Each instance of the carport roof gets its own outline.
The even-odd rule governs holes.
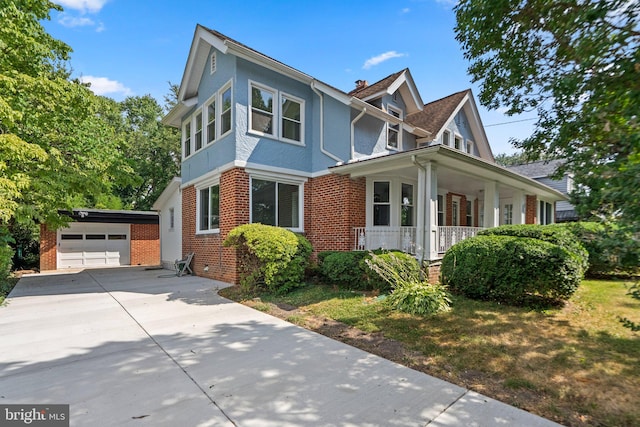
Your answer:
[[[79,208],[72,211],[61,210],[59,213],[70,217],[75,221],[79,222],[100,223],[117,223],[140,224],[159,224],[159,216],[157,212],[145,211],[119,210],[84,209]]]

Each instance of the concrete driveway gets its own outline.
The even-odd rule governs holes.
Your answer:
[[[120,268],[23,277],[0,311],[0,404],[70,404],[70,424],[76,426],[98,426],[109,425],[286,427],[293,426],[491,426],[495,425],[550,426],[554,423],[457,386],[404,367],[220,297],[216,291],[227,284],[197,277],[174,277],[169,271]]]

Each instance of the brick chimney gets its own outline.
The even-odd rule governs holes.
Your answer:
[[[360,90],[365,88],[368,86],[368,82],[365,80],[356,80],[355,82],[356,86],[355,90]]]

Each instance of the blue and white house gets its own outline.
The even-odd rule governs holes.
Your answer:
[[[316,251],[386,248],[401,249],[427,261],[438,260],[453,243],[475,234],[480,228],[508,224],[552,222],[546,211],[565,198],[559,191],[496,164],[470,89],[425,104],[408,68],[372,84],[359,80],[355,89],[345,92],[246,46],[218,32],[197,25],[175,106],[163,121],[182,130],[182,253],[194,252],[194,273],[235,282],[237,271],[237,254],[220,244],[232,228],[243,223],[258,222],[284,227],[306,235]]]

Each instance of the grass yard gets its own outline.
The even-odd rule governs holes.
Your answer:
[[[537,311],[454,297],[451,312],[428,317],[407,315],[389,310],[381,297],[318,285],[302,288],[284,296],[260,295],[259,301],[245,296],[236,288],[223,289],[222,294],[324,334],[322,325],[331,319],[350,326],[357,334],[341,332],[328,335],[364,349],[387,357],[387,353],[375,350],[390,347],[368,337],[377,337],[402,347],[402,354],[388,353],[395,361],[569,426],[640,426],[640,333],[624,328],[618,319],[623,316],[639,322],[640,302],[626,295],[628,283],[613,281],[584,281],[578,291],[564,307]]]

